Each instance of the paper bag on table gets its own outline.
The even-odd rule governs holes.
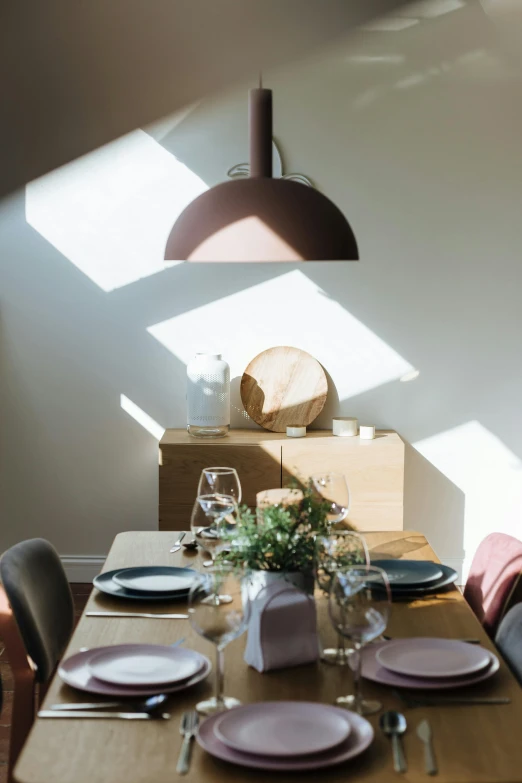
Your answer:
[[[259,672],[295,666],[316,661],[319,657],[319,648],[316,619],[316,611],[314,599],[282,580],[273,583],[261,590],[251,603],[251,612],[244,661]]]

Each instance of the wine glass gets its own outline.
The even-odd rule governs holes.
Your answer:
[[[379,637],[387,627],[391,606],[391,594],[387,575],[381,568],[369,565],[352,565],[335,572],[330,590],[329,605],[330,619],[336,631],[343,636],[351,640],[354,650],[351,657],[351,665],[354,670],[354,695],[339,697],[336,702],[353,710],[362,715],[371,714],[380,710],[382,705],[377,701],[363,699],[361,689],[361,650],[365,644]]]
[[[205,512],[196,498],[192,511],[190,525],[193,540],[197,541],[202,550],[207,553],[209,559],[202,564],[207,567],[212,565],[216,554],[222,542],[217,530],[209,524],[209,520]]]
[[[370,560],[367,545],[363,536],[356,532],[343,530],[339,530],[316,538],[314,563],[316,580],[321,590],[328,595],[330,591],[333,577],[336,571],[351,565],[369,565]],[[324,662],[337,665],[348,665],[352,650],[345,647],[344,637],[338,633],[338,648],[328,648],[322,651],[321,658]]]
[[[238,510],[235,498],[230,495],[211,493],[213,494],[199,495],[197,498],[197,502],[206,518],[207,522],[206,526],[201,528],[198,523],[202,520],[198,513],[195,523],[195,535],[202,548],[208,552],[213,562],[218,549],[223,546],[222,535],[222,521]],[[202,564],[207,567],[209,565],[208,561]],[[196,516],[194,510],[192,516]]]
[[[237,504],[241,503],[242,493],[241,486],[237,472],[234,468],[226,467],[211,467],[203,469],[200,478],[198,488],[198,496],[210,494],[218,494],[229,495],[235,498]]]
[[[216,493],[198,495],[197,500],[204,513],[211,524],[209,525],[215,528],[219,534],[220,526],[223,520],[232,514],[237,512],[237,503],[234,497],[231,495]]]
[[[316,491],[324,500],[330,504],[330,510],[326,513],[330,528],[344,520],[348,514],[350,503],[350,495],[348,485],[345,476],[339,473],[329,472],[311,476],[313,485]]]
[[[215,697],[199,702],[195,709],[203,715],[211,715],[240,705],[240,701],[223,695],[224,665],[224,648],[228,643],[242,634],[247,626],[250,613],[250,603],[242,593],[243,575],[232,572],[226,563],[200,575],[199,581],[190,589],[188,604],[189,620],[196,633],[216,645]],[[224,591],[232,600],[226,602],[221,601],[221,595]]]

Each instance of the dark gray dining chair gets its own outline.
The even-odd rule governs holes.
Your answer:
[[[503,618],[498,629],[495,639],[495,643],[521,685],[522,685],[522,604],[520,603],[511,608]]]
[[[7,656],[13,675],[14,685],[9,756],[8,781],[12,780],[13,768],[34,720],[36,687],[38,683],[38,702],[42,700],[51,677],[70,639],[74,625],[74,608],[72,595],[66,575],[56,550],[45,539],[32,539],[17,544],[5,552],[0,560],[0,635],[6,648]]]

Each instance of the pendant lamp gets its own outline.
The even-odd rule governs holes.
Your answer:
[[[278,262],[358,260],[359,256],[355,236],[347,220],[335,204],[317,190],[297,182],[272,178],[272,91],[261,86],[249,92],[250,178],[228,181],[206,191],[187,206],[174,225],[167,242],[165,260],[201,262]]]

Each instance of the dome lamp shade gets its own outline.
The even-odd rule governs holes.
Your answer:
[[[354,261],[359,259],[357,242],[349,223],[335,204],[317,190],[295,181],[272,178],[272,90],[260,87],[249,91],[250,177],[226,182],[209,189],[188,205],[174,224],[166,244],[165,259],[169,261],[216,262],[289,262],[312,261]]]

